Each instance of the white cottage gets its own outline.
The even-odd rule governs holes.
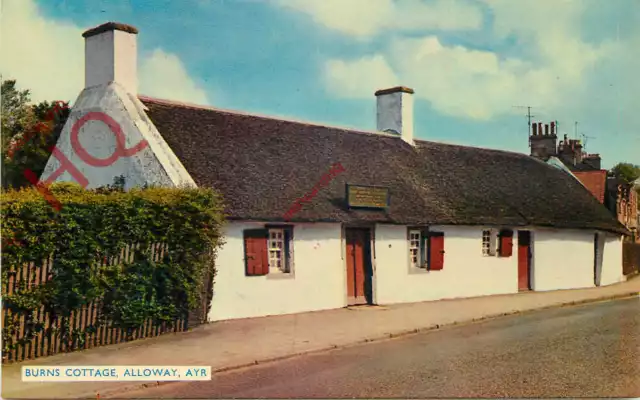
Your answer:
[[[58,144],[60,154],[52,156],[42,176],[42,181],[77,180],[78,173],[86,177],[87,188],[111,184],[114,177],[125,174],[127,186],[146,184],[211,186],[223,194],[229,216],[224,247],[219,252],[210,321],[338,308],[354,304],[387,304],[510,293],[528,290],[554,290],[612,284],[623,280],[621,240],[626,231],[573,177],[526,154],[438,143],[414,138],[412,89],[400,87],[377,91],[377,132],[368,132],[280,119],[138,96],[136,78],[136,28],[109,22],[84,33],[86,40],[86,87],[78,97]]]

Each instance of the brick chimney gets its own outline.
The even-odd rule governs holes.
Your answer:
[[[531,151],[530,155],[534,157],[539,158],[545,161],[549,159],[552,156],[556,156],[556,141],[557,137],[555,131],[555,123],[551,122],[551,133],[549,124],[544,124],[544,133],[543,130],[543,124],[539,122],[534,122],[532,125],[531,134],[529,138],[530,141]]]
[[[583,161],[583,157],[587,156],[582,150],[583,147],[581,141],[578,139],[569,139],[565,133],[564,139],[558,146],[558,155],[565,164],[574,166],[581,163]]]
[[[116,82],[125,88],[128,93],[137,95],[137,35],[138,31],[134,26],[113,22],[108,22],[88,30],[83,33],[85,40],[85,88]]]
[[[583,157],[582,162],[596,169],[600,170],[601,168],[601,158],[599,154],[587,154],[587,155]]]
[[[413,98],[414,90],[410,88],[400,86],[376,91],[375,95],[377,99],[377,130],[383,132],[394,134],[400,136],[406,143],[413,144]]]

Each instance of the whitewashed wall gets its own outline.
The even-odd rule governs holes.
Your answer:
[[[219,252],[216,262],[218,272],[215,279],[212,303],[208,317],[210,321],[292,313],[338,308],[346,306],[346,268],[342,257],[340,224],[295,224],[293,234],[293,250],[294,260],[292,277],[254,276],[245,277],[243,230],[264,227],[264,223],[240,222],[231,222],[226,226],[224,234],[226,242]]]
[[[604,248],[601,277],[601,285],[607,285],[624,281],[624,278],[622,264],[622,237],[617,235],[609,234],[604,234],[600,236],[604,238]]]
[[[532,286],[533,290],[541,291],[591,287],[595,286],[594,269],[594,231],[536,229],[533,235],[533,257]]]
[[[293,275],[289,278],[268,276],[245,277],[243,230],[265,227],[263,222],[230,222],[224,230],[226,242],[219,252],[217,262],[218,273],[216,277],[212,306],[208,316],[210,321],[285,314],[338,308],[346,306],[346,267],[343,257],[344,248],[340,224],[295,224],[293,245],[294,265]],[[390,304],[513,293],[518,293],[517,229],[514,236],[512,257],[482,256],[482,227],[434,226],[429,228],[445,233],[445,268],[437,272],[410,268],[406,226],[376,225],[375,230],[373,293],[375,304]],[[594,287],[594,250],[593,233],[587,231],[538,229],[530,228],[532,232],[532,252],[531,283],[534,290],[541,291],[590,287]],[[602,234],[605,239],[602,267],[599,273],[602,286],[622,281],[622,242],[618,236]]]
[[[456,227],[450,226],[442,227],[432,226],[431,229],[445,232],[445,255],[444,268],[438,271],[410,270],[408,257],[407,226],[376,225],[376,229],[374,293],[377,304],[388,304],[496,294],[517,293],[517,241],[514,236],[513,256],[506,258],[482,256],[482,227]]]

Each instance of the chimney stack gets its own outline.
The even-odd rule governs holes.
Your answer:
[[[583,162],[591,166],[596,169],[600,170],[601,168],[601,158],[599,154],[588,154],[583,158]]]
[[[550,136],[548,131],[549,125],[545,125],[546,132],[543,133],[543,124],[540,122],[532,123],[532,132],[530,138],[531,156],[541,159],[545,161],[549,159],[549,157],[556,156],[557,153],[556,148],[556,139],[554,136]]]
[[[406,87],[399,86],[387,89],[379,90],[374,93],[377,99],[377,130],[388,133],[399,135],[406,143],[413,144],[413,98],[414,90]]]
[[[138,31],[134,26],[113,22],[109,22],[88,30],[82,34],[85,39],[85,88],[116,82],[122,86],[129,94],[137,95],[137,35]]]

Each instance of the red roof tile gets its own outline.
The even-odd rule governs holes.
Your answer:
[[[606,178],[607,170],[597,170],[595,171],[588,171],[580,172],[576,171],[572,173],[581,181],[581,182],[596,198],[599,202],[604,204],[604,200],[606,184]]]

